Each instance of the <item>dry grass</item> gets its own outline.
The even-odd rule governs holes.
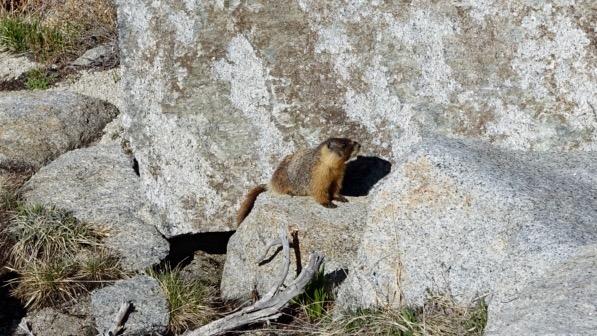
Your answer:
[[[125,274],[120,265],[120,260],[105,248],[97,246],[91,249],[82,251],[77,261],[78,267],[77,278],[88,283],[93,282],[104,282],[123,278]]]
[[[41,261],[35,260],[28,263],[21,268],[12,270],[18,273],[20,277],[12,280],[10,284],[15,286],[12,292],[14,296],[25,302],[25,306],[34,308],[49,305],[54,305],[61,302],[70,301],[85,290],[85,286],[76,280],[76,274],[77,270],[75,264],[63,260]]]
[[[303,313],[290,315],[292,322],[284,324],[280,323],[273,324],[273,328],[261,328],[256,331],[280,335],[349,336],[368,336],[381,335],[404,336],[481,336],[485,327],[487,314],[486,304],[481,300],[470,306],[460,306],[448,297],[441,295],[432,295],[427,301],[423,307],[411,308],[404,308],[400,310],[390,309],[365,309],[350,313],[334,319],[331,313],[331,309],[317,320],[313,320],[311,316]],[[303,312],[304,308],[298,311]]]
[[[116,28],[116,9],[113,0],[1,0],[3,5],[0,9],[0,43],[9,50],[18,53],[28,52],[35,60],[48,64],[57,63],[62,64],[79,56],[86,50],[98,44],[116,40],[117,35]]]
[[[10,243],[8,269],[19,275],[10,282],[13,295],[23,301],[26,306],[37,308],[47,306],[54,306],[73,299],[82,293],[102,285],[106,282],[121,278],[125,275],[119,264],[119,260],[104,247],[101,239],[106,233],[77,220],[71,213],[56,208],[37,205],[27,205],[17,202],[16,206],[11,212],[11,218],[1,233]]]
[[[457,336],[461,335],[478,336],[482,335],[486,323],[487,315],[487,307],[483,300],[479,300],[474,304],[470,306],[464,306],[456,304],[450,297],[436,294],[430,297],[422,308],[417,311],[417,319],[419,322],[421,335],[434,335]]]
[[[11,171],[0,167],[0,275],[2,275],[4,267],[8,261],[10,250],[12,246],[12,242],[6,234],[6,228],[8,225],[12,211],[19,203],[19,198],[16,190],[31,176],[32,172],[31,170],[23,167],[14,171]]]
[[[59,258],[74,258],[81,249],[86,246],[99,246],[102,234],[87,224],[79,221],[70,213],[53,207],[47,207],[39,205],[19,205],[14,212],[10,224],[6,229],[7,236],[15,243],[11,250],[10,255],[13,267],[20,267],[34,260],[49,260]]]
[[[173,333],[177,334],[183,331],[195,328],[204,324],[212,320],[216,315],[216,311],[210,306],[215,297],[215,289],[212,287],[196,279],[190,279],[182,277],[179,268],[172,269],[168,267],[162,272],[150,272],[150,275],[156,278],[165,294],[169,305],[170,318],[169,325],[169,330]]]

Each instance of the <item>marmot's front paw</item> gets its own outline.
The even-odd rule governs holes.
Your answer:
[[[325,203],[321,205],[325,207],[328,208],[337,208],[337,205],[336,205],[331,202],[327,203]]]
[[[343,202],[348,202],[348,199],[345,197],[341,195],[338,195],[334,197],[335,202],[336,201]]]

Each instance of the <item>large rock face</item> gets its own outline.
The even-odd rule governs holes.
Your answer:
[[[551,316],[555,309],[542,309],[552,304],[563,308],[577,303],[574,299],[554,295],[541,297],[549,291],[559,287],[562,294],[577,291],[583,297],[577,309],[565,313],[570,317],[580,311],[595,311],[595,304],[586,306],[594,295],[594,279],[586,274],[584,266],[596,263],[597,232],[597,156],[593,153],[530,153],[500,150],[485,144],[432,136],[423,142],[400,163],[381,185],[372,192],[367,221],[355,263],[349,269],[349,276],[340,291],[337,303],[341,310],[375,306],[419,305],[423,303],[428,290],[451,294],[458,302],[467,303],[480,295],[487,295],[491,324],[504,327],[514,323],[531,325],[536,328]],[[528,328],[526,332],[510,334],[546,334],[545,329]],[[523,312],[531,318],[521,322],[509,315]],[[588,325],[580,322],[579,328]]]
[[[163,222],[162,232],[169,236],[189,232],[233,230],[233,215],[242,194],[252,185],[266,180],[280,159],[295,148],[315,144],[331,134],[356,138],[371,152],[395,160],[416,137],[416,123],[456,137],[479,138],[513,149],[591,150],[597,148],[597,85],[594,68],[597,56],[592,23],[591,1],[465,1],[457,6],[443,1],[334,1],[292,0],[155,2],[151,0],[119,1],[120,32],[125,91],[130,93],[124,121],[140,164],[143,188]]]
[[[35,174],[22,188],[24,198],[30,203],[50,204],[72,212],[77,219],[111,230],[106,240],[106,244],[121,256],[123,266],[129,270],[143,270],[157,264],[167,256],[169,249],[168,242],[159,234],[152,219],[144,215],[145,200],[140,192],[139,178],[135,173],[132,160],[124,153],[118,143],[109,145],[99,145],[71,151],[61,156]]]
[[[103,127],[118,114],[118,110],[115,106],[100,100],[70,92],[11,92],[0,95],[0,167],[31,167],[37,169],[66,151],[86,145],[100,136]]]

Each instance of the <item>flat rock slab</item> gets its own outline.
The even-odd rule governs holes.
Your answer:
[[[71,92],[56,92],[44,91],[26,92],[20,91],[0,94],[0,166],[29,166],[37,169],[66,151],[86,145],[100,136],[103,128],[109,122],[118,114],[118,110],[115,106],[103,101]]]
[[[112,61],[117,55],[118,49],[114,43],[106,43],[108,44],[103,44],[88,50],[82,55],[74,61],[73,60],[72,65],[77,66],[83,67],[95,65],[100,65],[107,64],[107,62]]]
[[[258,198],[252,211],[229,241],[221,285],[222,296],[226,299],[248,298],[254,288],[263,296],[278,280],[284,263],[280,247],[272,248],[268,253],[267,263],[258,266],[259,259],[265,252],[265,246],[274,241],[279,241],[279,227],[281,223],[291,230],[298,230],[298,245],[291,249],[291,264],[287,284],[291,282],[297,274],[297,255],[300,255],[299,266],[305,264],[311,251],[321,251],[325,257],[324,263],[326,275],[333,281],[338,282],[346,277],[346,270],[354,259],[365,221],[368,197],[349,197],[349,203],[335,203],[339,206],[334,209],[328,209],[315,202],[311,197],[294,197],[263,192]]]
[[[44,308],[29,314],[28,314],[26,318],[30,325],[33,335],[56,336],[96,336],[97,334],[92,321],[87,318],[83,318],[63,313],[54,308]],[[19,328],[15,334],[19,336],[30,336]]]
[[[162,335],[165,332],[169,321],[169,315],[168,304],[164,295],[156,279],[144,275],[140,275],[130,279],[118,281],[113,285],[92,291],[91,297],[91,312],[94,317],[96,322],[97,330],[102,334],[108,330],[113,324],[113,323],[122,302],[131,302],[133,309],[126,320],[124,332],[120,335],[129,336]]]
[[[554,269],[568,269],[569,263],[587,250],[597,248],[597,156],[593,153],[531,153],[503,150],[484,143],[431,136],[405,157],[372,194],[366,225],[355,262],[350,268],[348,277],[339,290],[337,308],[348,310],[377,306],[422,305],[429,291],[452,294],[457,302],[466,303],[485,294],[491,312],[495,304],[518,300],[531,296],[537,305],[531,313],[538,314],[548,302],[558,303],[558,298],[544,299],[538,295],[544,287],[561,282],[569,275],[583,292],[591,290],[586,278],[576,278],[577,270],[561,277],[554,275]],[[560,313],[574,320],[575,310],[564,310]],[[573,297],[561,307],[575,304]],[[519,334],[545,334],[548,329],[540,329],[546,332]],[[571,290],[563,286],[564,293]],[[592,264],[589,259],[582,264]]]
[[[28,71],[41,66],[41,65],[30,60],[25,56],[16,56],[8,52],[0,52],[0,81],[6,81],[18,78],[22,74]]]
[[[523,289],[515,300],[501,302],[494,300],[489,308],[488,324],[485,329],[485,335],[490,336],[529,335],[580,335],[593,336],[597,330],[597,246],[592,246],[583,253],[564,263],[555,265],[544,274],[533,280]]]
[[[30,203],[50,204],[72,212],[77,219],[95,225],[110,228],[110,234],[105,243],[121,255],[123,267],[132,270],[143,270],[158,263],[165,258],[169,250],[168,242],[160,235],[152,222],[148,222],[142,217],[143,198],[139,191],[139,180],[133,169],[133,162],[122,150],[119,145],[99,145],[88,148],[75,150],[63,155],[38,171],[23,187],[23,197]]]

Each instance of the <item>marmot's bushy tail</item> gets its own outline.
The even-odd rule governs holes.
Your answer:
[[[244,200],[241,204],[240,208],[237,214],[237,224],[240,224],[248,215],[252,209],[254,205],[255,201],[259,194],[263,192],[267,191],[267,184],[261,184],[250,190]]]

